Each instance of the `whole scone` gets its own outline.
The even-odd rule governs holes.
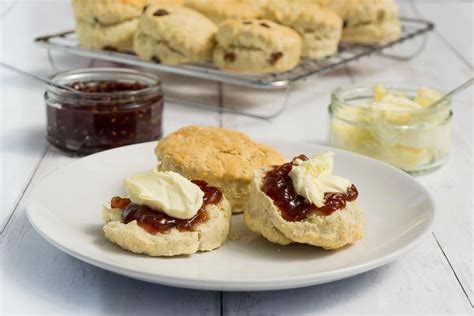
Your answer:
[[[141,17],[134,39],[134,48],[136,53],[142,58],[168,64],[201,62],[210,59],[215,42],[215,35],[218,27],[210,20],[201,14],[195,11],[185,7],[173,5],[150,5],[145,10]]]
[[[86,23],[79,21],[76,22],[76,33],[81,46],[89,48],[126,52],[133,52],[133,37],[138,24],[138,19],[132,19],[121,23],[109,25],[103,25],[96,23]]]
[[[336,13],[329,9],[324,8],[316,4],[303,1],[282,0],[274,2],[266,7],[265,16],[269,19],[292,28],[296,30],[301,35],[303,42],[302,56],[312,58],[322,58],[336,53],[341,36],[342,28],[342,20]]]
[[[365,43],[369,44],[374,43],[381,43],[396,40],[401,36],[401,27],[398,15],[399,10],[395,1],[391,0],[355,0],[346,7],[343,32],[342,36],[342,40],[348,42]]]
[[[107,239],[124,249],[135,253],[144,254],[151,256],[171,256],[191,254],[201,251],[210,251],[219,247],[224,244],[227,239],[230,227],[231,207],[227,200],[223,197],[220,203],[205,206],[209,217],[205,222],[198,224],[195,231],[187,231],[181,232],[177,228],[173,228],[165,233],[151,234],[141,227],[135,221],[125,224],[121,222],[123,209],[117,208],[112,208],[109,206],[104,206],[103,211],[103,218],[105,223],[103,230]]]
[[[213,21],[218,24],[228,19],[248,19],[257,18],[260,16],[261,12],[260,8],[257,3],[251,3],[244,0],[186,0],[185,5],[201,13]]]
[[[300,61],[302,45],[302,39],[295,30],[268,20],[250,19],[243,20],[227,20],[219,25],[219,29],[217,35],[217,45],[214,50],[213,58],[216,66],[222,69],[236,72],[251,73],[257,74],[262,73],[281,72],[290,70],[296,66]]]
[[[263,179],[265,175],[272,168],[260,168],[255,171],[255,176],[251,184],[249,203],[249,207],[244,216],[245,222],[249,229],[264,236],[266,239],[274,243],[285,245],[292,243],[304,243],[330,250],[337,249],[354,242],[362,238],[365,224],[362,210],[359,206],[357,200],[347,203],[345,208],[336,211],[329,215],[324,215],[312,214],[300,221],[289,221],[282,217],[281,211],[275,204],[273,200],[262,191]]]
[[[256,143],[242,133],[235,131],[221,128],[209,127],[189,126],[172,133],[160,141],[155,150],[156,155],[159,162],[158,171],[175,171],[190,179],[203,179],[211,185],[219,187],[231,204],[233,213],[242,213],[247,207],[251,181],[253,177],[253,169],[264,166],[280,164],[285,160],[278,151],[268,146]]]
[[[147,0],[103,0],[99,1],[91,0],[73,0],[72,5],[76,21],[76,34],[81,45],[85,47],[97,49],[103,49],[130,52],[133,50],[133,36],[138,24],[138,18],[147,2]]]

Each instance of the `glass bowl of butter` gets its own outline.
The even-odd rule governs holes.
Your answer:
[[[452,115],[450,99],[434,104],[445,95],[440,91],[424,87],[390,84],[378,84],[372,87],[364,86],[356,86],[340,88],[333,92],[329,109],[331,119],[330,130],[330,142],[332,146],[355,152],[381,160],[410,173],[417,173],[429,171],[441,165],[448,157],[450,138],[450,128]]]

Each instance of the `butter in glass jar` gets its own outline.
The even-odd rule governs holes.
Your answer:
[[[53,145],[65,151],[81,154],[89,154],[112,148],[159,139],[162,135],[162,124],[163,96],[159,79],[152,74],[129,69],[115,68],[91,68],[63,72],[55,75],[51,78],[54,82],[71,87],[76,91],[66,90],[49,85],[44,96],[47,110],[47,139]]]
[[[443,95],[440,91],[427,88],[404,85],[384,85],[378,84],[373,87],[363,86],[339,88],[333,92],[329,111],[331,119],[330,128],[330,144],[336,147],[362,154],[388,163],[409,173],[416,173],[428,171],[441,165],[448,157],[450,141],[450,126],[452,114],[450,99],[433,106]]]

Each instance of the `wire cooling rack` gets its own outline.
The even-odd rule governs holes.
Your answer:
[[[63,32],[39,37],[35,39],[36,43],[49,49],[91,58],[110,61],[132,66],[140,67],[192,77],[259,89],[286,89],[286,94],[290,93],[290,87],[295,83],[311,77],[317,77],[336,70],[363,57],[375,54],[381,54],[391,58],[404,59],[409,59],[410,56],[389,55],[382,51],[388,48],[424,34],[434,29],[434,23],[425,20],[401,17],[402,35],[398,40],[378,45],[363,45],[340,43],[338,53],[323,59],[316,60],[312,59],[303,59],[298,66],[291,70],[280,73],[260,75],[248,75],[230,72],[218,69],[210,62],[197,64],[175,65],[169,65],[143,60],[135,55],[117,52],[85,48],[80,46],[74,31]],[[269,119],[276,116],[283,111],[286,106],[288,95],[286,95],[282,106],[273,113],[265,115],[261,115],[221,108],[210,105],[176,99],[172,100],[190,106],[196,106],[206,109],[214,109],[224,112],[228,112],[260,118]]]

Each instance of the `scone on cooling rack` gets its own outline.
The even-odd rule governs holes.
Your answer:
[[[280,0],[273,2],[266,7],[265,14],[266,18],[295,29],[301,36],[303,40],[302,56],[316,59],[325,57],[336,53],[341,36],[342,28],[342,20],[336,13],[331,10],[307,1]]]
[[[141,17],[134,39],[134,49],[137,55],[145,59],[167,64],[190,63],[205,61],[211,59],[212,52],[215,42],[215,35],[218,27],[210,20],[201,14],[191,9],[182,6],[170,5],[149,5],[144,11]]]
[[[217,35],[217,45],[214,50],[213,59],[216,66],[222,69],[230,71],[254,74],[264,73],[281,72],[290,70],[298,64],[301,56],[302,42],[301,38],[297,32],[290,28],[276,23],[269,20],[255,19],[245,19],[243,20],[227,20],[221,23]]]
[[[340,4],[338,9],[343,13],[344,24],[342,37],[342,41],[367,44],[374,44],[392,41],[401,37],[401,28],[400,21],[398,16],[399,10],[395,1],[391,0],[355,0],[346,3]]]
[[[171,256],[191,254],[201,251],[210,251],[219,247],[225,243],[229,232],[231,212],[229,203],[218,188],[207,185],[205,181],[190,181],[175,172],[158,172],[155,170],[133,176],[124,181],[129,198],[112,197],[111,204],[103,207],[103,218],[105,223],[103,230],[107,239],[124,249],[135,253],[153,256]]]
[[[71,0],[76,22],[76,34],[81,45],[88,48],[101,49],[130,52],[133,50],[133,36],[138,24],[138,18],[142,11],[148,0]]]
[[[213,21],[218,24],[228,19],[247,19],[258,18],[261,12],[258,5],[249,1],[239,0],[186,0],[185,5],[201,13]]]
[[[221,128],[210,127],[188,126],[170,134],[159,142],[155,150],[158,161],[158,169],[162,171],[172,171],[177,172],[190,179],[202,179],[211,185],[219,187],[232,206],[232,213],[242,213],[247,207],[250,190],[250,184],[253,177],[253,169],[270,165],[281,164],[284,160],[281,154],[271,147],[253,142],[250,138],[239,132]]]
[[[365,224],[362,210],[357,201],[358,193],[356,188],[349,180],[332,174],[333,162],[333,154],[329,152],[310,159],[303,155],[297,157],[291,162],[278,166],[262,168],[255,170],[255,176],[252,182],[248,209],[245,213],[245,223],[253,231],[260,234],[268,240],[274,243],[285,245],[292,243],[303,243],[328,249],[336,249],[352,243],[362,238]]]

